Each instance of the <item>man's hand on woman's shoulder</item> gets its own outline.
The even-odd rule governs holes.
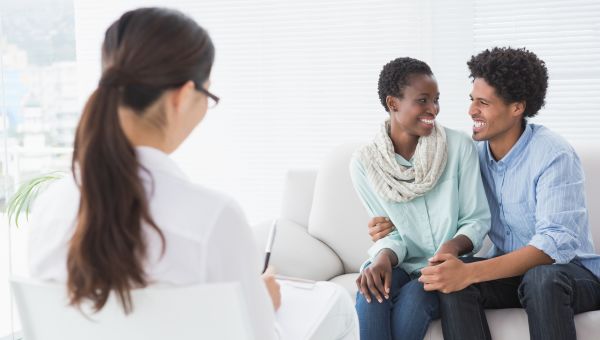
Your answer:
[[[395,227],[388,217],[372,217],[368,223],[369,234],[371,238],[374,242],[388,235]]]

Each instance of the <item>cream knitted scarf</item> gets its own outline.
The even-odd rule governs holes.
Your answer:
[[[356,155],[366,170],[368,179],[376,192],[388,201],[397,202],[406,202],[423,195],[434,187],[445,168],[447,157],[447,145],[445,129],[436,122],[431,135],[419,138],[413,158],[413,167],[406,167],[399,164],[395,158],[394,147],[390,137],[390,122],[388,118],[384,123],[373,141],[358,150]]]

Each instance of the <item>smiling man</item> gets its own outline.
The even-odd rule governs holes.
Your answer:
[[[544,103],[548,80],[546,65],[535,54],[525,49],[495,48],[472,57],[468,64],[473,83],[469,113],[473,120],[473,139],[479,142],[480,167],[492,217],[490,236],[494,246],[488,259],[469,259],[463,262],[451,255],[436,255],[429,262],[444,262],[424,268],[420,279],[425,285],[425,289],[439,291],[444,339],[491,339],[484,309],[511,308],[526,308],[531,339],[577,339],[573,314],[600,309],[600,258],[595,252],[588,225],[588,216],[584,195],[585,183],[580,161],[574,150],[563,138],[540,125],[527,123],[527,119],[536,115]]]

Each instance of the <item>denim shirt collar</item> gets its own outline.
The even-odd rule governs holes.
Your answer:
[[[485,149],[488,162],[492,167],[497,168],[509,168],[516,164],[518,159],[523,153],[530,141],[533,134],[533,129],[532,125],[526,123],[525,129],[515,144],[510,150],[503,158],[498,161],[495,160],[490,150],[489,141],[485,141]]]

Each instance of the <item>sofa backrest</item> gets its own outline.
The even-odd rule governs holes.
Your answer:
[[[317,172],[315,169],[291,169],[286,175],[280,217],[294,222],[299,225],[304,227],[308,226],[308,222],[313,200],[315,183]]]
[[[337,147],[328,155],[318,171],[314,189],[314,193],[308,228],[310,234],[324,242],[335,251],[342,261],[346,273],[359,271],[360,265],[367,259],[367,251],[372,243],[368,234],[367,223],[369,219],[367,212],[357,196],[352,184],[349,171],[349,163],[352,153],[361,145],[355,142]]]
[[[308,223],[308,230],[310,234],[324,242],[336,252],[342,261],[346,273],[357,272],[361,264],[367,259],[367,250],[372,243],[367,232],[367,223],[369,218],[352,185],[349,173],[349,163],[352,153],[362,144],[358,143],[349,143],[337,147],[326,159],[319,169],[315,180],[314,193]],[[600,211],[593,211],[600,209],[600,179],[594,175],[596,171],[600,172],[600,154],[595,146],[590,143],[573,145],[582,162],[586,178],[586,187],[587,205],[590,217],[590,227],[596,248],[600,250]]]
[[[597,254],[600,250],[600,178],[596,176],[596,172],[600,173],[600,145],[591,142],[585,143],[580,142],[573,145],[582,163],[585,177],[585,182],[586,200],[588,211],[590,228],[594,241],[595,247]]]

